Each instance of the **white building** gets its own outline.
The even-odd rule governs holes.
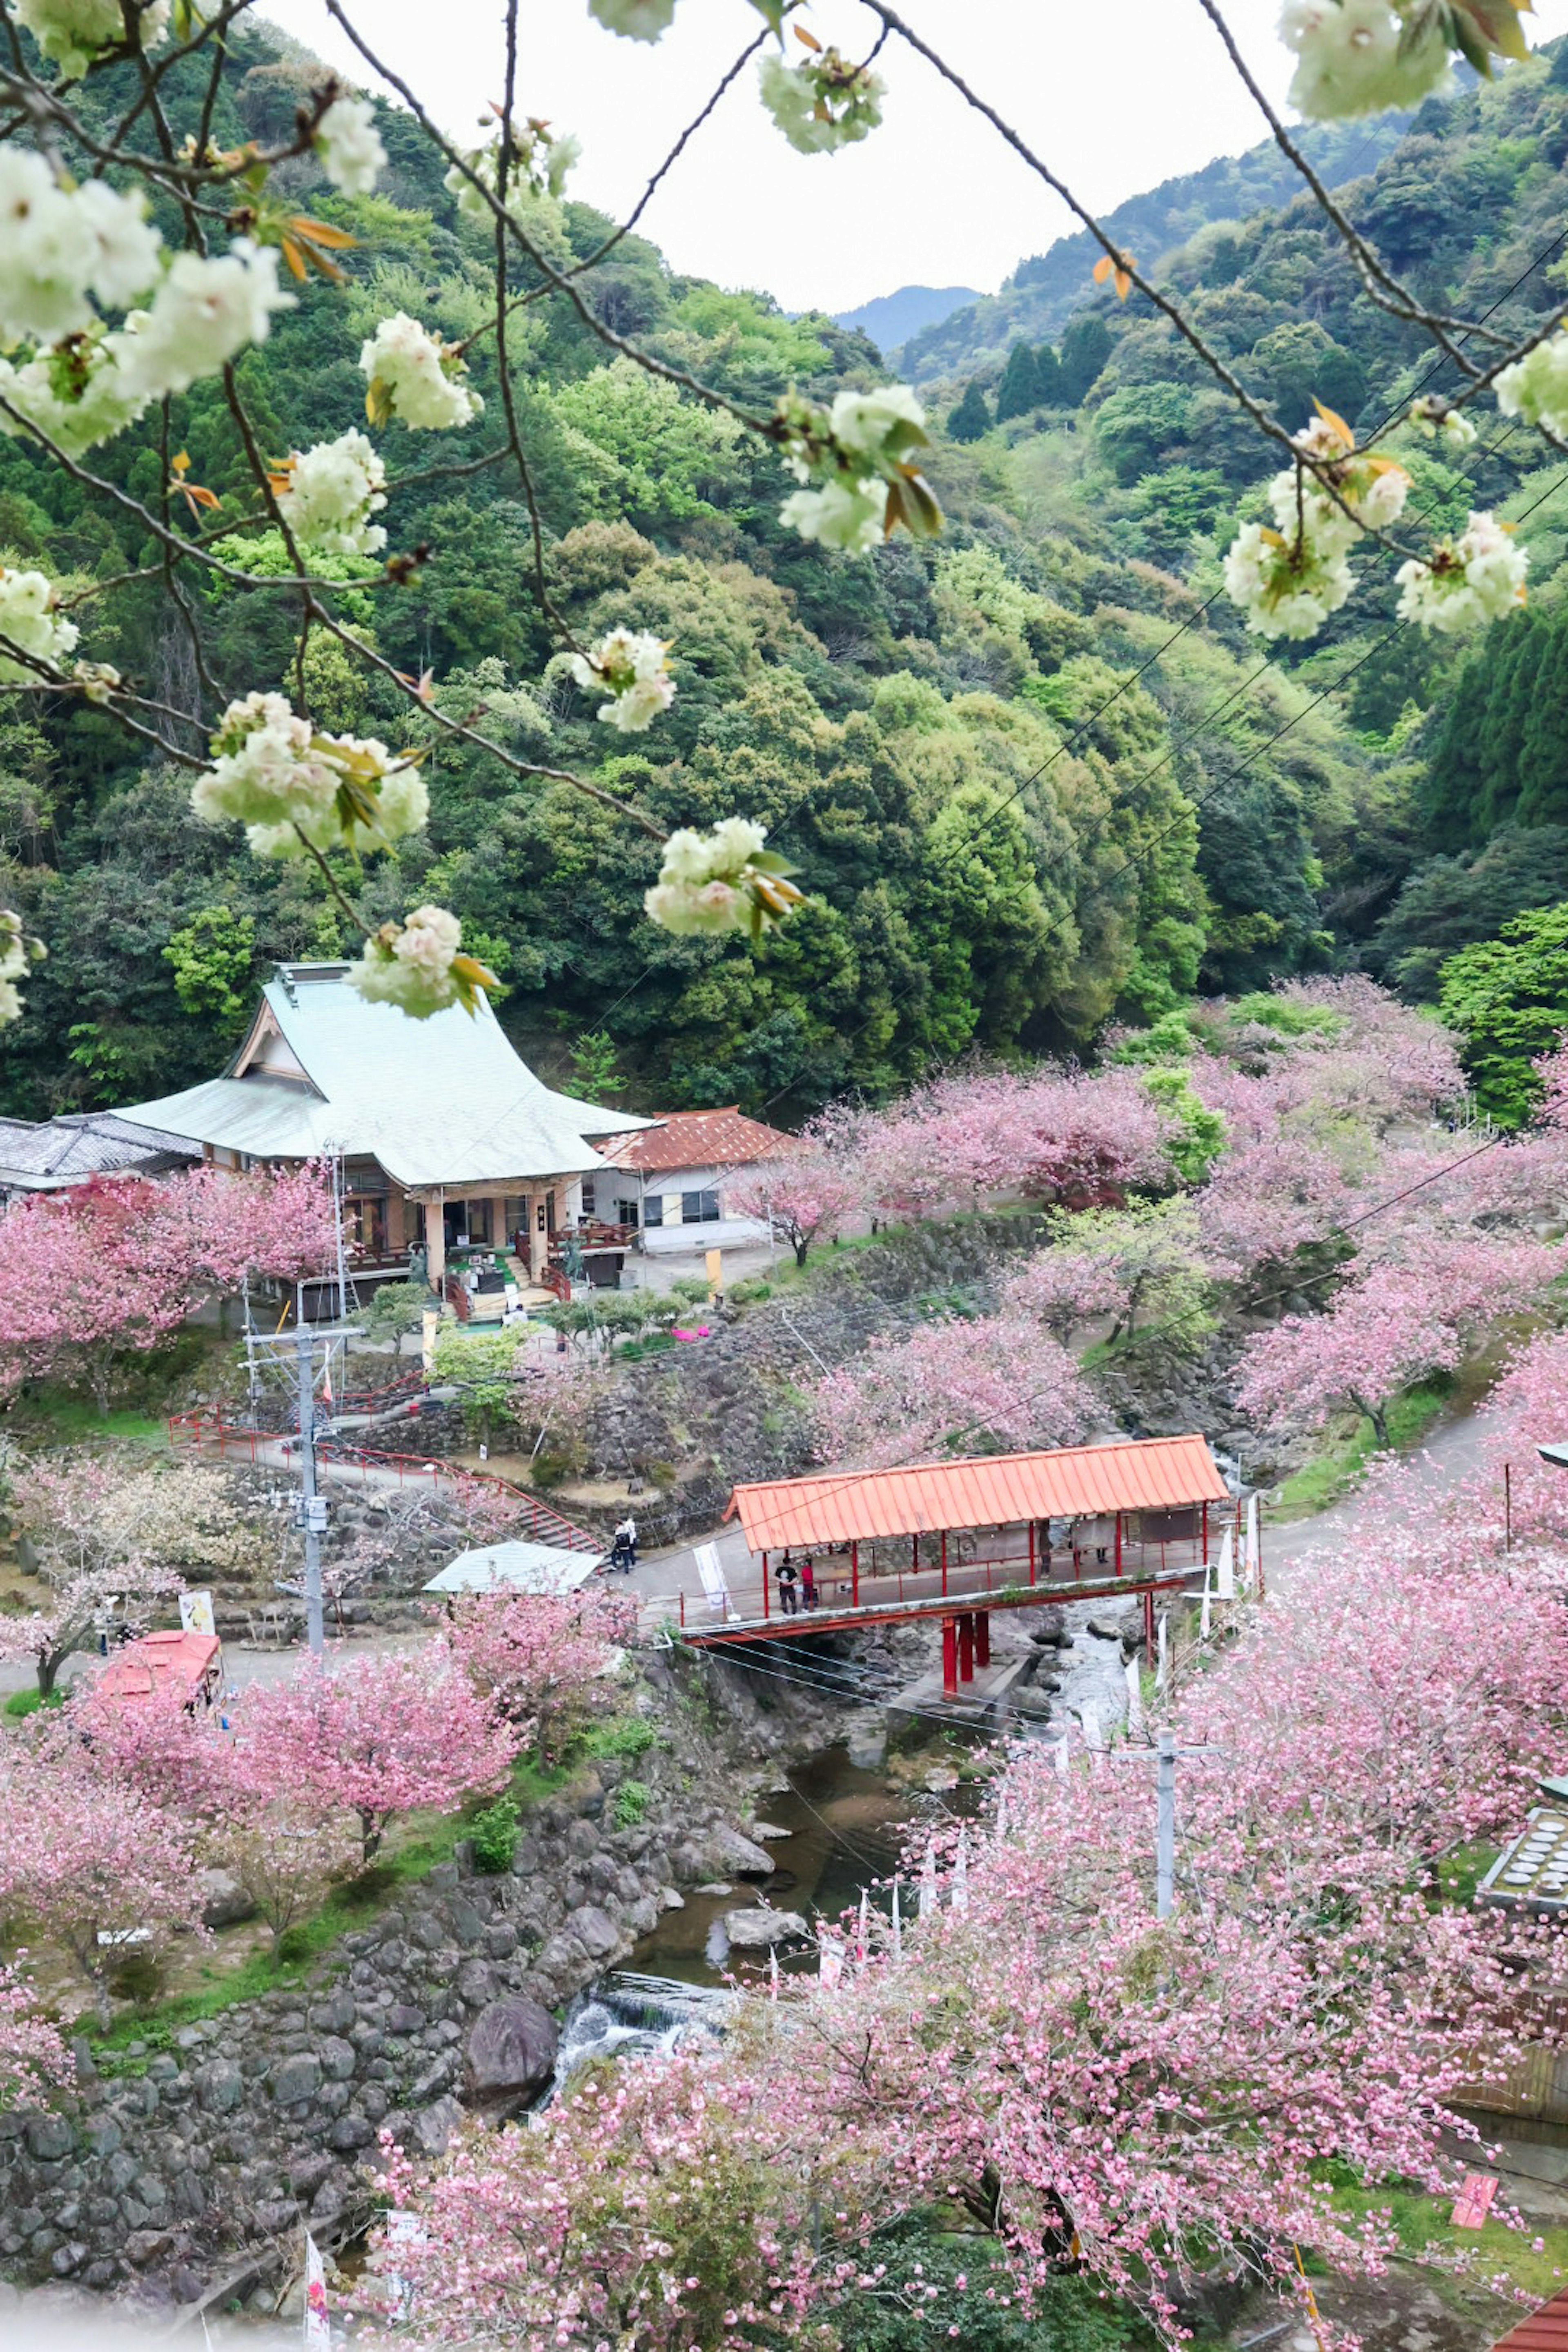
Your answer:
[[[636,1235],[634,1245],[648,1258],[700,1258],[710,1248],[735,1250],[764,1245],[770,1238],[764,1220],[730,1212],[726,1192],[800,1148],[795,1138],[730,1108],[718,1110],[663,1113],[656,1127],[595,1139],[605,1168],[584,1180],[584,1213]]]

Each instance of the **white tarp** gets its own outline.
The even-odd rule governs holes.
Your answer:
[[[331,2352],[331,2336],[327,2303],[324,2268],[321,2254],[308,2231],[305,2237],[305,2305],[303,2318],[303,2342],[307,2352]]]
[[[601,1564],[604,1555],[521,1540],[512,1540],[467,1550],[456,1556],[423,1587],[427,1592],[470,1592],[501,1589],[539,1595],[563,1595],[579,1589]]]
[[[1223,1601],[1234,1600],[1236,1593],[1234,1560],[1234,1529],[1226,1527],[1216,1569],[1215,1597]]]

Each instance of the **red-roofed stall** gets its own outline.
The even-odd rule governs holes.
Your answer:
[[[1563,2290],[1536,2309],[1495,2343],[1492,2352],[1568,2352],[1568,2289]]]
[[[177,1693],[188,1706],[210,1705],[223,1683],[222,1646],[216,1636],[186,1631],[164,1631],[149,1633],[127,1644],[100,1674],[95,1686],[98,1696],[134,1702]]]

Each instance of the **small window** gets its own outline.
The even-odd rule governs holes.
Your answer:
[[[719,1221],[721,1213],[719,1195],[715,1189],[682,1192],[682,1223],[698,1223]]]
[[[596,1201],[595,1187],[593,1180],[584,1180],[581,1189],[581,1201],[582,1213],[589,1218],[596,1213]]]
[[[649,1228],[662,1227],[664,1220],[664,1202],[663,1196],[656,1194],[646,1196],[642,1203],[644,1226]],[[636,1204],[632,1203],[632,1216],[626,1221],[636,1223]]]

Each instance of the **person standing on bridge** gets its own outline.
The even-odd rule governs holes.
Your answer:
[[[800,1572],[801,1591],[805,1609],[807,1612],[814,1611],[816,1604],[816,1586],[814,1559],[808,1552],[803,1560]]]
[[[776,1571],[776,1581],[780,1601],[784,1613],[795,1614],[798,1605],[797,1571],[787,1550]]]

